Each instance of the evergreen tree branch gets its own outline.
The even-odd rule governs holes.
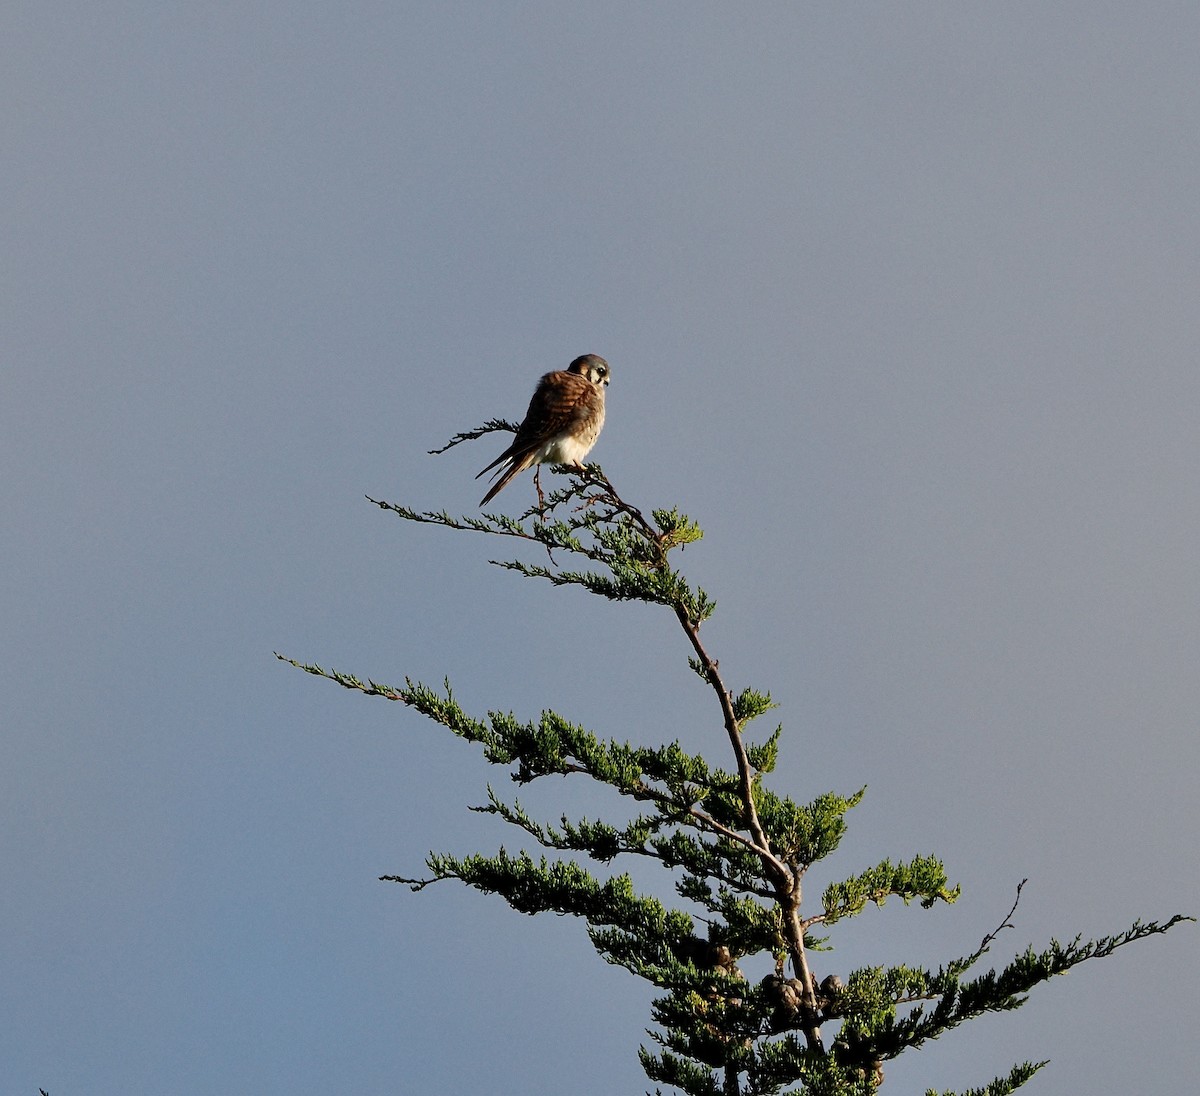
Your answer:
[[[824,913],[805,920],[806,927],[819,923],[829,925],[846,916],[857,915],[869,902],[881,907],[889,896],[898,896],[907,904],[914,898],[920,899],[923,908],[929,908],[938,900],[952,904],[960,894],[960,888],[949,889],[944,867],[938,858],[917,856],[910,863],[894,865],[888,860],[846,881],[829,885],[823,895]]]
[[[939,1093],[932,1089],[927,1090],[926,1096],[1007,1096],[1023,1085],[1039,1070],[1048,1064],[1048,1059],[1036,1063],[1026,1062],[1016,1065],[1007,1077],[997,1078],[983,1088],[975,1088],[958,1094],[948,1091]]]
[[[276,652],[276,658],[297,668],[363,694],[405,703],[444,725],[463,738],[484,745],[486,759],[495,764],[519,764],[513,778],[523,783],[544,775],[586,774],[615,787],[622,794],[657,805],[665,819],[689,823],[759,855],[760,850],[753,840],[698,806],[689,784],[718,788],[725,782],[724,774],[710,772],[702,762],[685,754],[676,744],[664,752],[634,749],[615,742],[601,743],[590,734],[572,726],[551,713],[544,713],[538,728],[492,712],[492,726],[469,716],[456,703],[447,681],[445,697],[406,677],[404,687],[384,684],[313,664],[302,663]],[[656,788],[641,777],[646,766],[651,776],[668,784],[667,790]],[[745,880],[728,880],[745,887]]]
[[[507,804],[488,785],[489,805],[470,808],[477,812],[495,814],[528,833],[545,847],[559,850],[584,852],[597,862],[605,863],[622,854],[641,856],[656,860],[668,867],[684,867],[693,875],[701,873],[741,891],[770,899],[774,892],[743,871],[731,871],[727,866],[736,860],[730,845],[703,842],[678,831],[664,837],[659,831],[668,826],[688,821],[678,816],[679,805],[668,797],[660,799],[653,789],[643,784],[644,792],[635,797],[653,799],[664,808],[657,816],[638,816],[621,830],[600,821],[571,822],[564,814],[560,819],[561,831],[532,819],[519,803]],[[752,846],[739,834],[726,828],[692,805],[687,810],[688,818],[698,823],[697,828],[717,833],[727,842],[742,843],[742,848],[752,850]]]
[[[668,1052],[661,1055],[654,1055],[643,1049],[638,1052],[642,1066],[650,1080],[660,1082],[682,1090],[690,1096],[723,1096],[722,1088],[719,1083],[715,1071],[699,1066]]]
[[[1084,942],[1080,935],[1065,945],[1054,939],[1044,951],[1037,952],[1031,947],[1001,970],[994,970],[964,983],[960,974],[983,953],[979,952],[948,965],[935,974],[927,975],[924,991],[939,1000],[931,1011],[919,1006],[902,1019],[885,1023],[873,1042],[883,1057],[894,1057],[907,1047],[914,1047],[986,1012],[1011,1011],[1023,1005],[1033,987],[1090,959],[1103,958],[1129,943],[1166,932],[1181,922],[1196,920],[1191,917],[1176,915],[1164,923],[1135,921],[1131,928],[1121,933]]]

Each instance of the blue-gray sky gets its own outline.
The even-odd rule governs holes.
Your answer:
[[[498,777],[472,751],[400,707],[351,695],[274,662],[272,650],[383,680],[450,677],[469,709],[560,710],[605,735],[722,753],[720,726],[666,614],[541,587],[486,566],[491,544],[390,520],[362,495],[472,513],[491,440],[432,459],[424,451],[491,416],[520,416],[538,375],[588,351],[612,362],[608,425],[593,455],[631,500],[685,508],[708,532],[684,562],[720,604],[706,634],[731,683],[771,690],[787,735],[775,786],[800,797],[870,785],[841,851],[811,888],[884,857],[937,852],[965,892],[954,909],[873,911],[839,928],[821,973],[877,962],[933,963],[971,950],[1030,879],[996,961],[1034,944],[1199,909],[1198,805],[1200,285],[1200,10],[1190,4],[151,4],[11,3],[0,39],[3,159],[0,456],[3,763],[0,767],[0,1091],[68,1096],[150,1093],[640,1092],[647,990],[595,957],[576,922],[531,918],[450,884],[415,895],[376,876],[419,871],[425,851],[491,849],[518,836],[467,810]],[[1026,1058],[1052,1058],[1031,1094],[1183,1091],[1195,1082],[1200,938],[1189,926],[1049,984],[1020,1012],[979,1022],[889,1066],[889,1089],[968,1088]],[[600,813],[606,800],[566,780],[527,797],[541,811]],[[496,500],[511,509],[529,502],[524,478]]]

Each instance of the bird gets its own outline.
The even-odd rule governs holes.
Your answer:
[[[494,468],[493,478],[499,477],[481,501],[480,506],[486,505],[520,472],[543,463],[571,464],[581,469],[583,459],[595,444],[605,421],[605,390],[609,384],[611,372],[607,361],[594,354],[585,354],[572,361],[567,369],[547,373],[540,380],[512,444],[476,475],[476,480]],[[540,502],[544,505],[538,473],[535,467],[535,482]]]

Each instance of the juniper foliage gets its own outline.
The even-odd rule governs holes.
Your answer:
[[[496,566],[560,586],[577,586],[611,600],[656,603],[673,613],[688,644],[690,666],[710,687],[730,746],[728,768],[717,767],[676,741],[655,747],[606,739],[550,710],[528,721],[495,710],[480,718],[461,709],[447,680],[439,690],[409,679],[392,686],[278,656],[305,671],[359,692],[401,702],[481,748],[486,762],[505,768],[518,786],[552,775],[589,777],[638,805],[633,820],[613,823],[563,815],[556,825],[539,821],[488,787],[486,805],[474,809],[496,815],[552,855],[507,852],[461,857],[430,853],[425,878],[383,876],[417,890],[449,878],[498,896],[523,913],[552,912],[580,917],[598,954],[650,983],[662,993],[652,1003],[654,1050],[640,1048],[641,1063],[651,1081],[697,1096],[770,1096],[787,1091],[815,1096],[867,1096],[883,1083],[885,1062],[985,1013],[1016,1009],[1033,988],[1081,963],[1176,926],[1187,917],[1136,924],[1113,936],[1028,950],[1000,968],[973,975],[1018,904],[972,953],[933,970],[880,966],[818,976],[812,952],[829,944],[813,936],[892,897],[927,908],[959,897],[939,859],[921,854],[902,864],[886,860],[827,887],[815,902],[803,903],[807,869],[837,851],[848,815],[866,789],[799,802],[766,785],[779,753],[781,726],[755,745],[744,738],[748,725],[774,707],[769,692],[730,688],[699,634],[716,603],[675,568],[672,554],[702,537],[699,525],[673,508],[645,512],[622,499],[597,464],[581,469],[556,467],[566,483],[517,519],[494,513],[465,518],[369,499],[404,520],[524,542],[546,559],[491,560]],[[628,874],[599,875],[585,864],[610,865],[622,856],[656,860],[669,875],[682,906],[637,893]],[[1047,1064],[1018,1063],[1008,1075],[957,1096],[1007,1096]],[[753,985],[737,964],[759,954],[772,957],[773,972]],[[514,424],[494,420],[455,437],[440,451]]]

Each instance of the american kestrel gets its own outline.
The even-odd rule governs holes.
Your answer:
[[[541,463],[571,464],[581,468],[583,459],[593,447],[603,427],[605,416],[605,390],[610,380],[610,368],[605,360],[594,354],[587,354],[575,359],[566,370],[551,372],[542,377],[511,445],[477,475],[477,479],[492,469],[508,463],[493,475],[500,477],[480,502],[484,506],[519,473]],[[542,496],[540,485],[535,479],[540,500]]]

